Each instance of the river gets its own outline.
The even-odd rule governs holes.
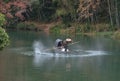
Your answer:
[[[52,49],[54,45],[55,39],[58,37],[63,39],[67,36],[58,36],[48,35],[42,32],[34,32],[14,31],[10,31],[8,32],[11,41],[9,46],[2,51],[0,51],[0,81],[120,81],[120,42],[109,38],[104,37],[100,37],[78,36],[73,37],[73,42],[78,42],[69,46],[69,48],[71,52],[66,53],[60,52],[58,52]]]

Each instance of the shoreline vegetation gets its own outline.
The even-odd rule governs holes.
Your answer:
[[[9,37],[5,30],[5,29],[2,28],[2,27],[4,24],[5,20],[5,16],[4,15],[0,13],[0,51],[5,47],[9,45]]]
[[[50,34],[57,35],[65,35],[70,36],[79,35],[94,36],[98,35],[101,36],[109,37],[115,39],[120,40],[120,30],[115,27],[111,27],[109,24],[103,23],[95,24],[93,25],[85,23],[83,24],[74,23],[68,24],[64,24],[60,22],[53,22],[47,23],[43,22],[41,23],[34,21],[28,21],[19,23],[14,27],[7,27],[7,29],[17,30],[30,31],[34,31],[38,32],[43,31]]]

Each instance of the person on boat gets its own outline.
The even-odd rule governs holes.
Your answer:
[[[57,39],[55,43],[55,44],[58,49],[63,49],[61,51],[69,52],[67,51],[69,51],[68,47],[68,44],[72,42],[73,41],[69,38],[68,38],[64,40],[60,39]]]
[[[69,51],[68,46],[68,44],[72,42],[73,41],[69,38],[68,38],[64,40],[63,43],[63,47],[64,47],[63,51],[68,52]]]

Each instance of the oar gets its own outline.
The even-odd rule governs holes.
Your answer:
[[[45,51],[49,51],[50,50],[57,49],[54,47],[51,48],[43,50]]]
[[[58,49],[55,47],[51,47],[53,48],[46,49],[43,51],[50,51],[48,50]],[[79,41],[72,43],[68,45],[68,46],[81,42]]]
[[[79,41],[72,43],[68,45],[68,46],[81,42]]]

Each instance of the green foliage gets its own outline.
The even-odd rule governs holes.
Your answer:
[[[55,15],[55,17],[61,17],[63,15],[67,14],[67,11],[64,9],[57,9]]]
[[[107,37],[112,38],[111,36],[113,36],[114,32],[113,31],[110,31],[106,32],[97,32],[96,35],[99,36]]]
[[[57,3],[58,4],[56,9],[55,16],[56,18],[60,18],[62,22],[66,24],[67,23],[74,22],[76,18],[77,14],[78,2],[80,1],[76,0],[58,0]]]
[[[80,32],[84,33],[89,32],[101,32],[114,31],[117,29],[115,26],[113,27],[109,24],[103,23],[95,24],[91,24],[88,23],[84,24],[77,24],[76,27],[76,32]]]
[[[74,33],[69,30],[72,30],[68,28],[72,25],[68,24],[66,24],[60,23],[62,24],[58,24],[52,27],[51,26],[50,32],[55,35],[61,35],[65,34],[68,35],[68,32],[70,36],[70,33]],[[74,31],[73,29],[72,31]]]
[[[26,24],[22,22],[21,22],[17,24],[16,29],[26,29]]]
[[[35,20],[37,19],[39,21],[51,21],[53,19],[53,15],[55,12],[55,8],[57,7],[54,7],[54,3],[51,1],[49,1],[45,0],[47,1],[43,0],[37,0],[39,1],[34,1],[32,4],[32,6],[33,10],[32,15],[34,15],[32,19],[36,19]]]
[[[66,27],[71,27],[71,23],[79,23],[81,24],[76,27],[76,25],[72,26],[77,28],[75,29],[80,32],[88,32],[93,31],[98,32],[107,31],[111,31],[116,30],[117,27],[114,27],[117,25],[119,28],[119,21],[120,21],[119,17],[120,5],[119,7],[120,1],[118,0],[109,0],[111,2],[109,3],[108,4],[108,0],[97,0],[98,1],[86,0],[87,1],[83,0],[30,0],[31,2],[32,13],[30,14],[32,15],[30,19],[34,20],[32,21],[48,22],[57,21],[61,21],[63,25],[54,26],[58,28],[52,29],[57,33],[58,33],[59,27],[68,28]],[[16,26],[11,26],[11,28],[21,29],[26,29],[26,25],[22,23],[19,23],[16,28]],[[19,9],[14,7],[16,6],[12,7],[12,11],[9,11],[14,14]],[[109,26],[110,20],[114,22],[113,23],[112,26],[110,24]],[[14,20],[13,22],[12,19],[7,21],[11,22],[9,23],[14,23]],[[0,18],[0,22],[3,24],[4,20],[1,19]],[[4,2],[8,2],[13,0],[4,0]],[[106,24],[98,24],[100,23],[108,23]],[[29,28],[32,29],[32,28],[31,24]],[[112,18],[110,19],[110,12]],[[117,14],[117,10],[116,12],[117,8],[118,9],[118,13]],[[117,1],[117,5],[115,2]],[[83,15],[84,17],[84,18],[82,17]],[[110,6],[107,5],[109,4]],[[118,18],[118,23],[117,21]],[[116,15],[118,14],[118,16]],[[110,8],[110,11],[109,10]],[[2,23],[1,21],[2,20]],[[85,24],[86,23],[88,24]]]
[[[16,27],[16,29],[21,30],[35,30],[36,28],[36,27],[33,23],[29,24],[27,24],[23,22],[19,23],[18,23]]]
[[[112,37],[115,39],[120,40],[120,30],[119,30],[115,32]]]
[[[93,26],[87,23],[85,24],[80,25],[78,24],[76,28],[77,31],[75,32],[80,32],[84,33],[88,32],[93,31]]]
[[[100,24],[95,25],[95,28],[94,29],[98,32],[103,32],[110,31],[114,31],[115,29],[116,28],[110,25],[111,24],[102,23]]]
[[[4,2],[8,3],[8,2],[12,0],[4,0]]]
[[[62,27],[58,25],[56,25],[50,29],[50,32],[57,35],[60,35],[60,31]]]
[[[0,50],[1,50],[6,46],[8,46],[9,42],[9,37],[3,28],[0,27]]]
[[[3,28],[1,28],[2,25],[3,27],[5,20],[5,16],[4,15],[0,13],[0,51],[1,50],[6,46],[9,44],[9,37]]]
[[[89,23],[86,23],[83,30],[85,32],[91,32],[89,31],[93,28],[92,27]]]
[[[35,15],[33,16],[32,17],[33,20],[44,21],[50,21],[60,19],[58,18],[63,19],[61,20],[65,23],[70,21],[74,21],[75,20],[74,17],[75,19],[77,14],[76,12],[79,0],[69,0],[71,1],[67,0],[62,1],[64,0],[53,0],[49,1],[45,0],[37,0],[32,3],[32,8],[33,10],[32,15]]]
[[[0,27],[4,25],[5,19],[5,15],[4,15],[0,13]]]

